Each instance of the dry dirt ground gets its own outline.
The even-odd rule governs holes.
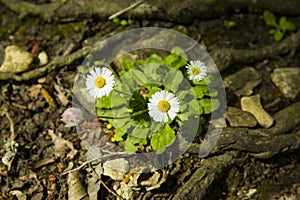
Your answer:
[[[64,123],[60,119],[63,111],[72,105],[72,88],[77,68],[83,60],[79,59],[71,64],[55,70],[42,77],[23,82],[0,80],[1,87],[0,94],[1,118],[0,125],[1,134],[0,145],[0,156],[4,157],[7,152],[7,145],[16,150],[10,168],[0,161],[0,199],[67,199],[71,184],[67,174],[62,173],[81,165],[85,160],[81,142],[75,128],[66,128]],[[66,22],[59,24],[52,24],[35,17],[27,17],[23,18],[1,5],[0,10],[2,22],[0,33],[0,61],[3,62],[5,48],[10,45],[16,45],[34,55],[34,68],[38,68],[37,55],[41,52],[45,51],[51,61],[68,55],[83,47],[108,37],[124,30],[141,27],[151,26],[168,28],[179,31],[193,38],[206,47],[209,53],[221,48],[247,49],[264,47],[276,43],[269,33],[269,27],[265,25],[261,12],[236,11],[220,18],[205,20],[195,20],[190,24],[178,24],[170,22],[139,20],[128,20],[128,25],[124,26],[118,25],[111,21],[96,19]],[[299,149],[295,148],[292,152],[282,153],[267,159],[254,158],[246,152],[242,152],[243,162],[232,166],[217,179],[207,191],[206,199],[298,199],[300,194],[300,162]],[[282,109],[300,100],[300,95],[292,99],[284,97],[270,79],[270,75],[275,68],[293,67],[300,68],[300,53],[299,48],[280,56],[266,57],[259,61],[248,64],[235,64],[221,73],[224,78],[246,67],[253,67],[261,76],[262,81],[254,90],[254,94],[260,94],[266,111],[271,115]],[[174,176],[169,178],[157,189],[148,192],[144,190],[140,191],[139,199],[167,199],[173,195],[178,187],[188,180],[199,164],[186,164],[183,157],[180,166],[182,170]],[[102,186],[99,192],[99,199],[116,199],[111,191],[113,182],[109,177],[104,176],[100,178],[110,190]],[[228,106],[240,108],[240,98],[229,89],[227,91]],[[85,189],[87,184],[87,176],[92,176],[83,167],[75,178]],[[60,141],[68,145],[58,151],[55,140],[58,135]],[[236,25],[229,29],[224,27],[224,20],[235,21]],[[300,18],[289,18],[300,29]],[[17,145],[7,143],[13,137]],[[278,101],[274,102],[274,96],[279,97]],[[292,132],[299,130],[298,125]],[[196,161],[197,155],[191,155]],[[259,124],[252,129],[260,128]],[[287,33],[287,37],[293,33]]]

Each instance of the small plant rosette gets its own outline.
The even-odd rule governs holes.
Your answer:
[[[220,75],[215,65],[205,50],[195,41],[178,32],[160,28],[144,28],[128,31],[112,37],[101,43],[88,55],[83,63],[79,68],[73,87],[73,106],[81,109],[85,119],[80,121],[76,128],[82,139],[89,146],[97,146],[101,152],[107,153],[107,148],[114,149],[115,153],[126,152],[132,168],[136,166],[148,165],[158,169],[163,167],[172,162],[186,151],[193,141],[203,142],[206,146],[200,148],[200,155],[207,155],[217,141],[216,134],[210,134],[215,127],[210,122],[225,115],[225,92]],[[186,52],[187,47],[193,47],[193,51]],[[171,44],[165,44],[161,41],[170,41]],[[218,134],[222,131],[218,129]]]

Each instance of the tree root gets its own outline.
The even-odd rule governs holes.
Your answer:
[[[218,67],[220,71],[224,71],[225,70],[230,66],[236,64],[250,64],[265,59],[269,57],[275,57],[279,55],[288,53],[294,51],[299,47],[300,43],[300,31],[299,31],[282,41],[268,46],[262,47],[255,49],[248,50],[238,49],[225,48],[217,50],[211,53],[211,55],[214,61]]]
[[[278,129],[275,124],[274,129],[260,129],[238,128],[224,128],[220,138],[216,146],[210,156],[203,160],[200,167],[196,170],[188,181],[181,187],[177,191],[175,195],[172,199],[204,199],[213,183],[219,179],[224,180],[224,178],[222,178],[231,167],[241,162],[246,159],[240,156],[242,152],[245,152],[256,158],[263,159],[268,159],[278,154],[283,153],[292,152],[300,148],[300,131],[293,133],[287,133],[284,131],[290,131],[299,127],[300,121],[300,117],[294,118],[295,115],[299,115],[300,101],[288,107],[283,109],[275,114],[274,116],[276,123],[281,125]],[[196,144],[192,144],[188,151],[188,152],[198,154],[200,147]],[[292,123],[286,123],[290,118],[290,121],[292,117]]]
[[[226,12],[238,9],[269,10],[282,15],[300,15],[300,2],[297,0],[286,0],[283,4],[281,0],[268,0],[260,1],[238,0],[229,0],[225,1],[213,0],[202,0],[194,1],[190,0],[186,1],[178,0],[170,0],[166,1],[154,0],[146,2],[139,6],[128,11],[124,16],[139,19],[155,19],[178,22],[181,23],[190,23],[195,18],[209,18],[217,16],[222,16]],[[36,5],[25,1],[17,0],[0,0],[0,2],[6,6],[11,10],[23,16],[31,15],[32,16],[38,16],[47,21],[65,21],[76,20],[84,18],[90,18],[94,17],[101,18],[106,18],[128,7],[136,2],[132,0],[125,0],[121,1],[117,0],[104,1],[94,0],[87,1],[83,0],[69,0],[64,4],[60,3],[60,2],[48,4]]]
[[[299,47],[300,43],[300,31],[296,32],[298,33],[293,34],[284,40],[278,43],[256,49],[248,50],[224,48],[211,52],[211,56],[221,72],[225,70],[230,66],[234,64],[248,64],[256,62],[265,59],[269,57],[274,57],[279,55],[288,53],[294,51]],[[35,69],[31,71],[25,72],[21,74],[7,73],[0,73],[0,81],[8,80],[12,81],[22,82],[41,77],[59,68],[70,65],[75,61],[85,56],[92,51],[93,47],[86,47],[72,54],[58,60],[54,61],[43,67]]]
[[[225,171],[228,171],[233,164],[237,162],[238,152],[236,151],[229,151],[224,154],[212,157],[204,160],[200,167],[196,170],[188,181],[184,183],[184,185],[178,189],[176,193],[171,200],[192,199],[204,199],[204,198],[212,185],[214,181],[221,178]]]

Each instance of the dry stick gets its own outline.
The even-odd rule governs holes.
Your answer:
[[[9,121],[10,125],[11,137],[10,136],[11,141],[14,141],[15,137],[16,137],[15,132],[13,120],[11,118],[8,112],[5,112],[5,114],[7,118]]]
[[[127,12],[137,6],[141,4],[142,3],[146,2],[148,0],[143,0],[139,1],[133,4],[126,8],[121,10],[114,14],[108,17],[110,18],[107,19],[112,20],[114,18],[119,16]]]

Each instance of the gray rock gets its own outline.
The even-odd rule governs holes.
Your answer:
[[[257,125],[257,122],[255,118],[251,113],[243,111],[240,109],[233,107],[227,107],[226,117],[225,117],[228,121],[231,127],[253,127]]]
[[[298,95],[300,91],[300,86],[299,88],[300,82],[300,68],[277,68],[279,69],[275,69],[271,75],[272,80],[274,83],[279,89],[282,94],[287,98],[293,99]]]
[[[14,73],[26,71],[30,69],[30,64],[32,63],[33,59],[33,55],[21,49],[17,46],[7,46],[5,50],[5,56],[4,61],[0,69],[0,72],[12,72]]]
[[[252,94],[253,92],[253,88],[255,88],[261,81],[260,75],[259,74],[254,68],[250,67],[246,68],[245,68],[231,75],[224,78],[224,83],[225,87],[230,88],[237,96],[241,96],[243,95],[247,96]]]
[[[255,96],[246,97],[242,97],[241,100],[241,107],[243,111],[246,111],[251,113],[256,119],[260,125],[266,128],[267,128],[271,127],[274,121],[274,119],[266,112],[261,104],[260,97],[260,95],[253,95]]]

